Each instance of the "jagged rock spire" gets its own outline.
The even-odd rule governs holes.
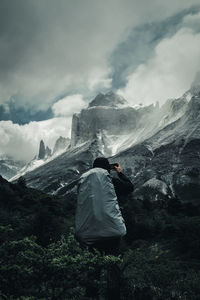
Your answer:
[[[45,151],[46,153],[45,149],[45,145],[43,140],[40,141],[39,151],[38,158],[40,159],[44,159],[45,155]]]

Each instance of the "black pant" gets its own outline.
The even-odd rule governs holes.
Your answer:
[[[95,249],[96,249],[103,255],[119,255],[120,253],[120,244],[121,238],[119,237],[108,237],[97,241],[90,245],[88,245],[79,240],[79,239],[75,234],[75,237],[79,243],[82,249],[88,247],[89,251],[90,251],[95,254]],[[115,266],[110,266],[107,271],[107,284],[106,299],[109,300],[120,300],[120,285],[121,271],[118,265],[113,265]],[[86,289],[86,295],[94,299],[97,292],[91,283],[93,280],[93,274],[91,278],[90,277],[89,273],[88,281],[88,285]],[[96,270],[96,275],[97,273],[100,278],[101,270],[101,269],[97,269],[99,270]]]
[[[88,246],[89,250],[93,251],[95,249],[100,250],[98,251],[102,254],[109,255],[117,255],[121,254],[119,252],[121,238],[117,237],[109,237],[97,241],[93,243],[94,244]]]
[[[115,265],[114,266],[110,266],[107,271],[107,284],[106,299],[109,300],[119,300],[120,298],[120,280],[121,272],[119,266]],[[118,238],[108,237],[110,238],[105,238],[101,240],[97,241],[88,247],[90,251],[94,253],[95,248],[96,249],[103,255],[119,255],[120,253],[120,244],[121,238],[117,237]],[[97,270],[97,272],[100,275],[101,270]]]

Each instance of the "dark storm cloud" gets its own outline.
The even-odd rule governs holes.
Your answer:
[[[16,105],[14,100],[13,102],[11,97],[11,100],[9,101],[5,104],[0,105],[0,121],[5,121],[12,120],[14,124],[15,123],[22,125],[28,123],[32,121],[38,121],[47,120],[53,117],[54,116],[51,107],[45,110],[36,110],[28,107],[28,105],[25,109],[23,106]]]
[[[44,108],[56,98],[69,92],[74,90],[83,89],[88,85],[91,90],[96,84],[99,88],[110,84],[106,80],[107,67],[105,57],[107,53],[118,38],[119,34],[123,31],[125,25],[114,20],[110,27],[110,13],[113,1],[104,6],[94,1],[66,1],[60,0],[56,2],[51,0],[35,1],[22,1],[24,0],[12,1],[1,1],[0,14],[1,25],[0,40],[0,103],[6,101],[12,96],[16,101],[25,104],[32,105],[36,103],[40,108]],[[113,12],[119,17],[120,13],[118,0],[116,3],[116,11],[113,7]]]
[[[171,37],[180,29],[183,27],[182,21],[185,16],[189,15],[193,15],[197,14],[200,10],[200,6],[196,6],[191,8],[184,10],[162,21],[158,22],[150,22],[143,25],[135,28],[131,31],[126,40],[120,43],[116,48],[112,54],[109,60],[112,71],[111,73],[112,81],[112,88],[117,89],[122,87],[126,84],[127,76],[132,73],[133,73],[140,64],[144,63],[153,55],[155,48],[159,43],[162,39]],[[199,32],[200,28],[195,22],[192,27],[194,31]]]
[[[139,33],[138,31],[140,27],[144,36],[144,50],[142,55],[136,51],[138,56],[136,60],[146,59],[150,54],[155,42],[151,40],[163,34],[152,25],[152,33],[145,26],[141,27],[147,20],[152,24],[168,17],[173,14],[198,2],[200,0],[193,0],[189,2],[185,0],[172,0],[166,1],[154,0],[150,2],[146,0],[137,1],[129,0],[104,0],[100,1],[88,0],[79,0],[75,1],[61,0],[56,1],[52,0],[0,0],[0,104],[8,102],[10,98],[14,99],[15,105],[24,106],[26,110],[31,109],[38,110],[45,110],[57,100],[71,94],[82,94],[85,98],[93,96],[98,92],[110,89],[112,80],[108,58],[120,41],[125,39],[130,28],[135,28],[136,37]],[[125,42],[125,44],[121,44],[114,53],[111,65],[114,71],[114,87],[118,87],[123,80],[120,73],[126,75],[128,70],[127,63],[123,56],[129,57],[132,67],[136,64],[130,55],[129,42]],[[149,54],[145,42],[149,45]],[[121,69],[118,63],[118,59],[122,65]],[[127,52],[124,46],[128,47]],[[123,50],[123,55],[119,54]]]
[[[8,154],[17,159],[23,159],[30,160],[37,152],[40,139],[44,139],[45,143],[51,147],[59,136],[70,136],[71,118],[73,112],[80,111],[95,94],[111,89],[113,79],[113,87],[117,89],[124,83],[124,78],[130,74],[130,78],[122,93],[131,103],[133,94],[138,99],[142,99],[141,90],[147,96],[145,100],[147,104],[155,100],[152,90],[153,83],[160,96],[166,96],[170,86],[174,87],[170,93],[173,97],[179,87],[179,92],[185,89],[198,67],[200,42],[200,35],[195,35],[194,30],[199,31],[198,18],[189,17],[195,12],[189,8],[193,5],[199,4],[199,0],[150,0],[49,0],[0,0],[0,118],[13,120],[0,122],[0,154]],[[179,30],[182,18],[188,14],[186,28],[191,30]],[[141,62],[145,64],[135,74],[131,74]],[[184,45],[180,52],[175,52],[181,43]],[[48,118],[52,119],[39,122],[29,122]],[[178,71],[169,68],[170,62]],[[156,52],[155,58],[151,58],[155,48]],[[52,111],[56,118],[52,118]],[[177,61],[181,56],[181,62]],[[175,76],[170,79],[171,74]],[[18,124],[29,123],[24,125]]]
[[[13,71],[21,66],[26,60],[26,55],[36,35],[40,25],[40,21],[37,17],[36,11],[34,5],[29,1],[21,0],[23,1],[11,1],[1,0],[0,3],[0,68],[1,66],[0,75],[0,80],[6,82],[9,78]]]

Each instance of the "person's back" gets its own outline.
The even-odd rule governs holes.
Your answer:
[[[110,165],[108,159],[100,157],[94,160],[92,169],[83,174],[80,178],[78,186],[78,196],[75,227],[75,236],[82,244],[90,246],[90,248],[96,248],[102,252],[109,254],[116,254],[118,250],[121,237],[126,234],[126,228],[118,203],[117,197],[123,194],[126,195],[133,191],[134,187],[130,180],[121,172],[121,168],[118,163]],[[110,176],[111,169],[116,170],[117,177],[114,178]]]
[[[126,195],[133,191],[133,185],[129,179],[121,172],[121,168],[118,163],[110,165],[107,159],[103,157],[100,157],[95,160],[93,164],[93,168],[81,176],[78,185],[78,195],[75,230],[76,232],[76,237],[82,245],[88,246],[90,250],[96,249],[105,254],[119,255],[120,243],[121,237],[126,234],[126,229],[118,203],[117,196]],[[120,299],[120,270],[117,265],[116,265],[108,270],[107,277],[107,299],[113,299],[117,300]],[[86,291],[88,297],[93,297],[93,289],[88,285]],[[111,168],[117,172],[117,176],[113,179],[110,175]],[[92,278],[88,278],[88,283],[92,280]],[[97,271],[100,278],[100,270]]]
[[[103,168],[95,167],[82,175],[79,182],[78,189],[78,197],[75,228],[76,226],[76,236],[79,241],[87,245],[92,245],[99,241],[107,240],[110,238],[119,238],[126,234],[126,228],[118,205],[117,198],[113,184],[110,176],[108,171]]]

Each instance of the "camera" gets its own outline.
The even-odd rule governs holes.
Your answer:
[[[116,169],[114,168],[119,166],[119,163],[112,163],[114,164],[110,164],[110,166],[111,170],[115,170]]]

